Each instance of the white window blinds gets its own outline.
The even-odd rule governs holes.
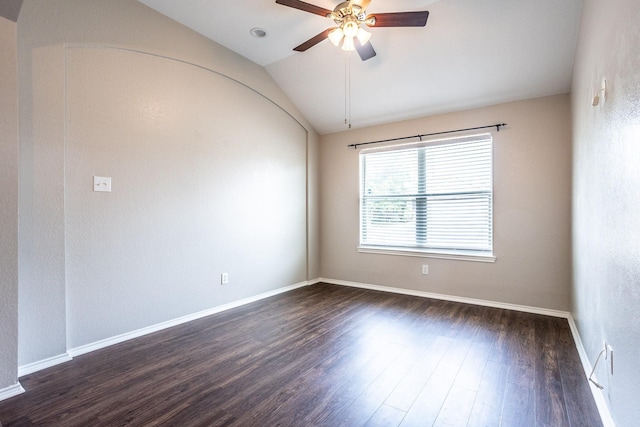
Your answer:
[[[410,250],[429,252],[459,252],[492,255],[492,140],[490,134],[477,135],[380,149],[363,150],[360,156],[361,176],[361,218],[360,247]]]

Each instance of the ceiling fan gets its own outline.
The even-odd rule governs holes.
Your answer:
[[[363,62],[373,57],[377,54],[369,41],[371,34],[362,27],[363,24],[369,27],[425,27],[429,15],[429,11],[366,14],[366,9],[372,0],[351,0],[342,2],[335,7],[333,11],[298,0],[276,0],[276,3],[332,19],[338,27],[329,28],[296,47],[292,50],[303,52],[314,46],[327,38],[336,46],[341,46],[343,50],[348,51],[356,50]]]

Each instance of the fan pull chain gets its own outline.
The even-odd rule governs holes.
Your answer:
[[[348,126],[350,130],[351,128],[351,116],[352,104],[351,102],[352,96],[351,73],[351,53],[349,55],[349,117],[349,124]]]
[[[344,78],[344,125],[348,125],[347,113],[348,109],[348,62],[347,55],[345,55]]]
[[[351,128],[351,79],[350,64],[351,56],[349,51],[345,56],[345,117],[344,121],[350,130]]]

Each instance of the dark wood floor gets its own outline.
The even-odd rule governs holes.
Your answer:
[[[4,427],[19,426],[279,426],[601,426],[600,420],[565,319],[323,284],[297,290],[75,358],[74,361],[20,378],[26,393],[0,403],[0,420]]]

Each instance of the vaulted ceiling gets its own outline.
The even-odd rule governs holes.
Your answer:
[[[139,0],[139,1],[264,67],[319,133],[324,134],[348,129],[344,118],[349,117],[354,128],[511,101],[569,92],[582,0],[372,0],[367,13],[429,10],[430,14],[425,28],[371,28],[371,42],[378,54],[363,63],[355,52],[345,53],[326,40],[302,53],[291,49],[327,28],[335,26],[334,22],[321,16],[277,4],[272,0]],[[333,10],[339,0],[304,0],[324,8]],[[249,33],[255,27],[266,30],[267,37],[257,39]]]

